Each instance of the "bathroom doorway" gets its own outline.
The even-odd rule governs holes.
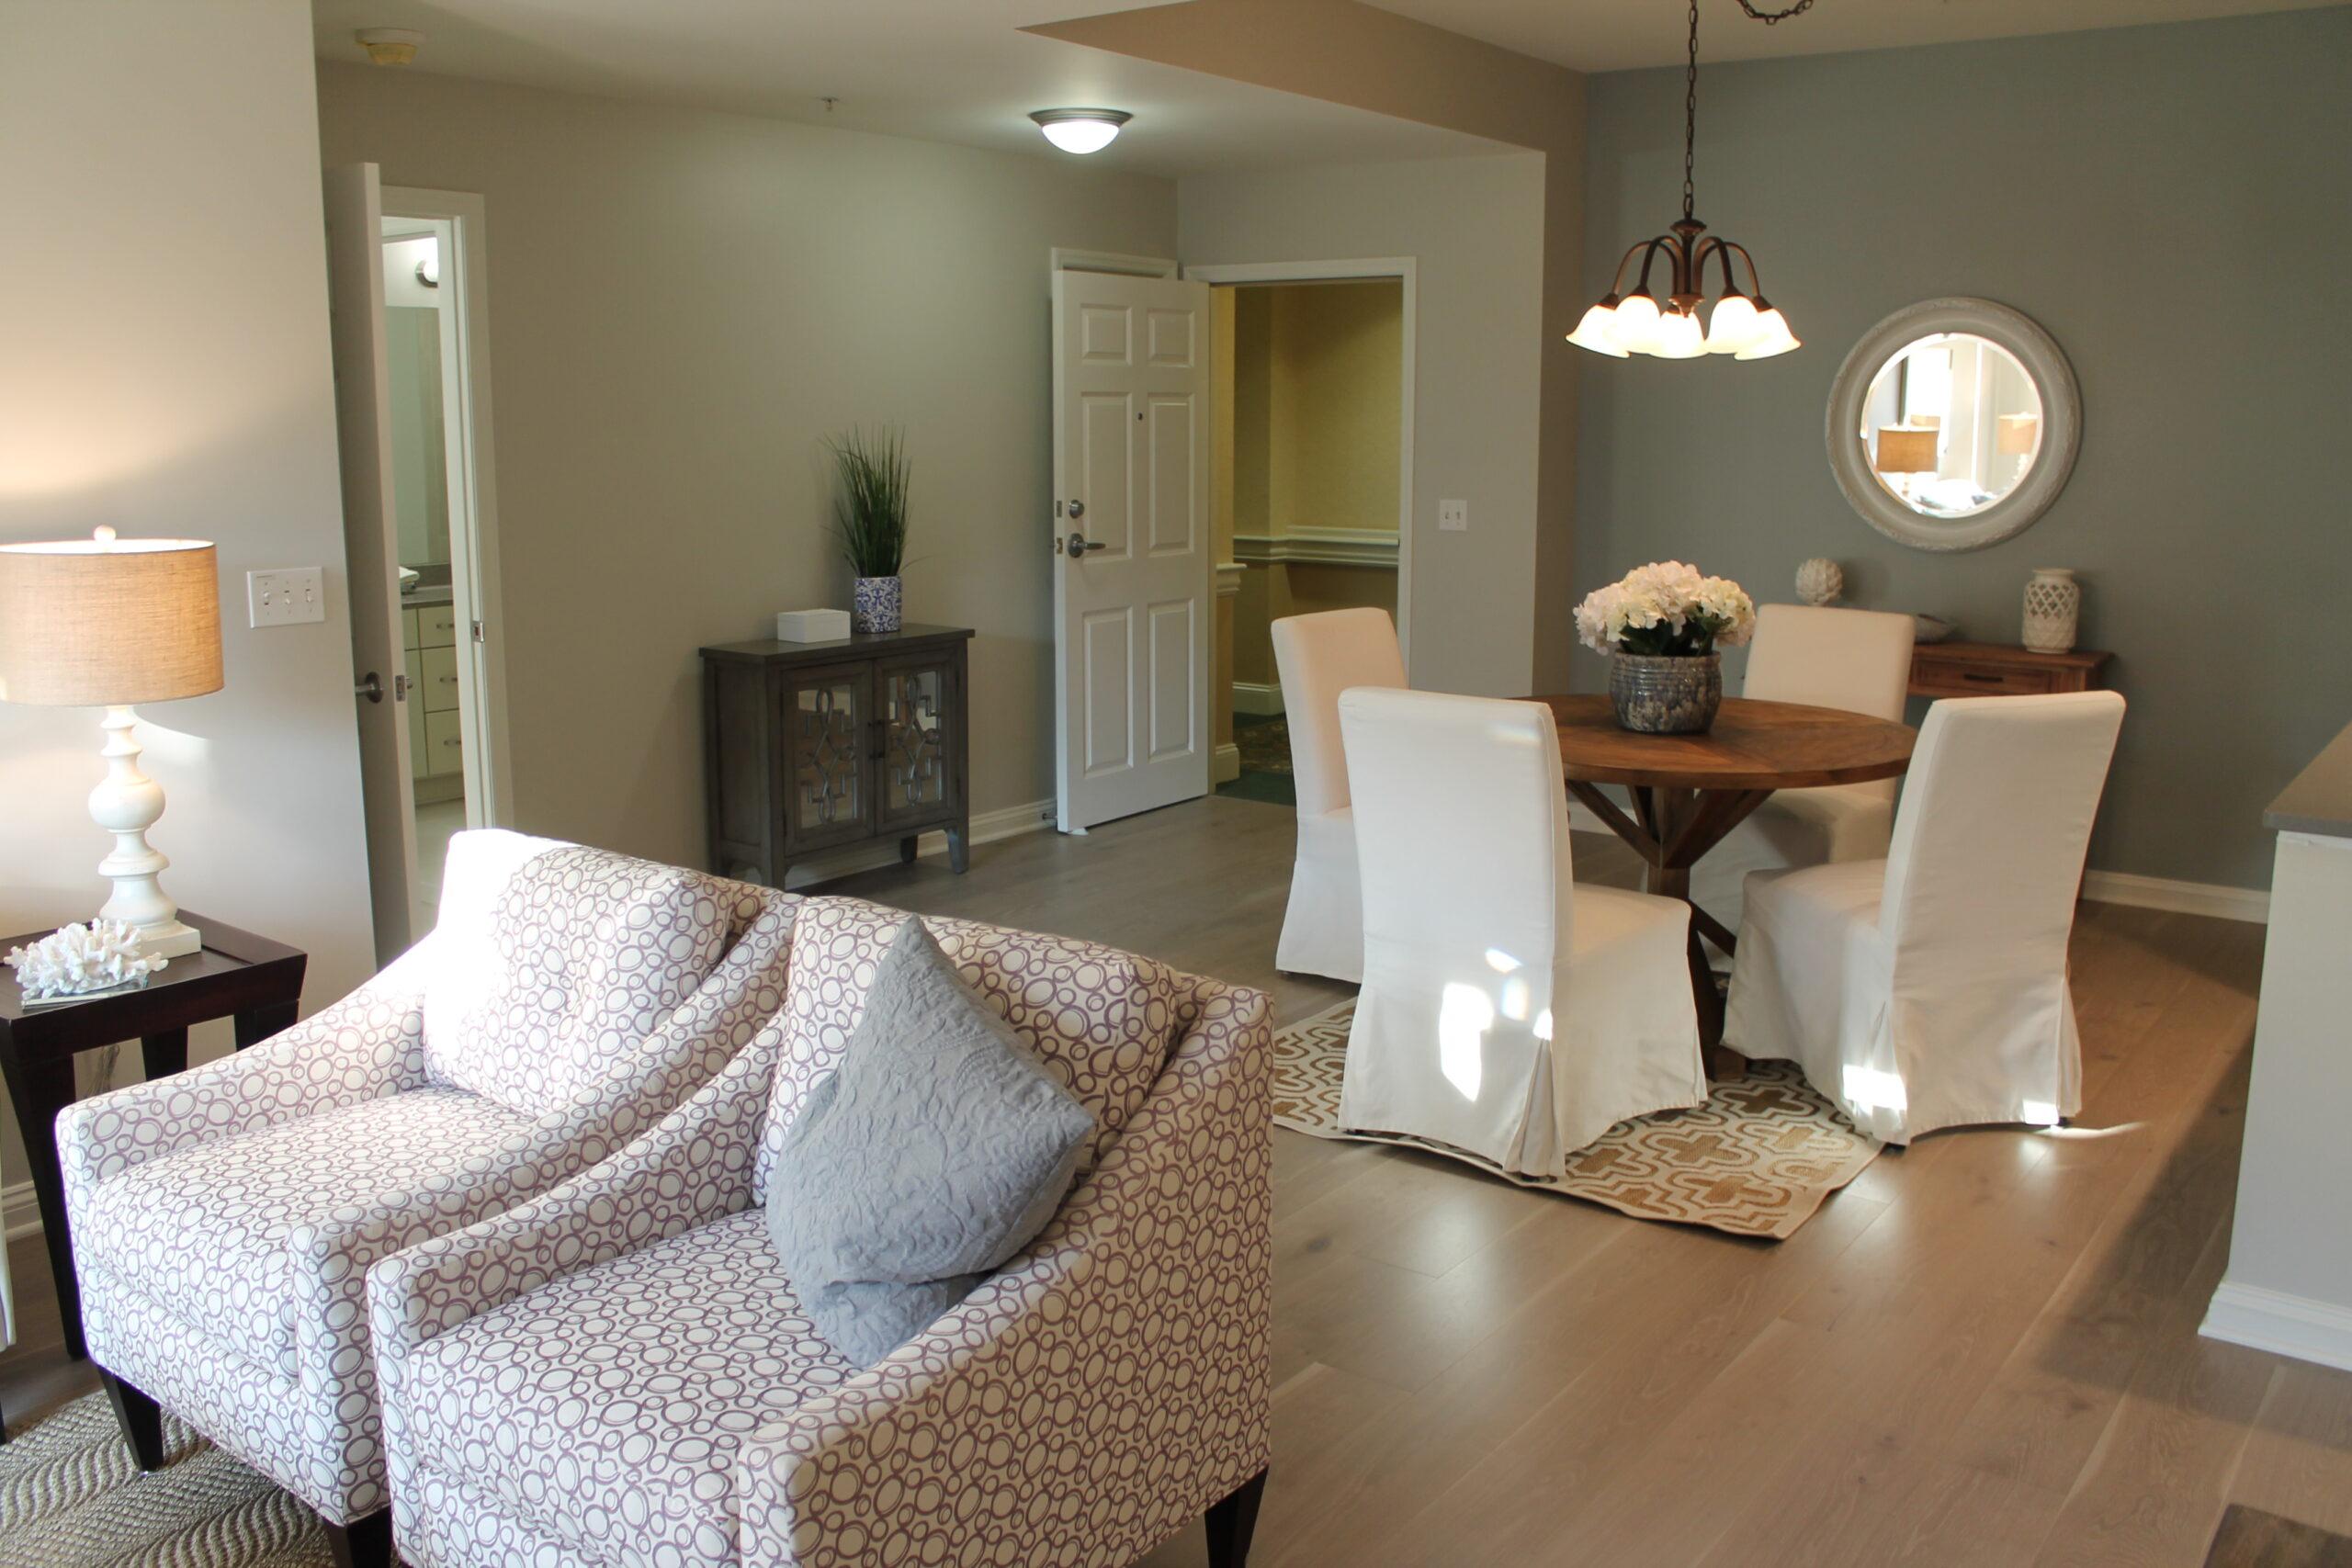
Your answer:
[[[478,247],[467,245],[469,218],[479,228],[478,198],[386,187],[383,194],[384,338],[390,404],[390,464],[398,546],[400,627],[403,654],[416,874],[412,889],[413,931],[422,934],[435,924],[448,840],[458,830],[503,821],[501,661],[494,658],[494,522],[488,470],[486,344],[480,319],[483,298]]]
[[[1230,650],[1217,698],[1231,728],[1220,739],[1219,793],[1295,807],[1286,716],[1271,641],[1270,624],[1284,616],[1357,606],[1377,606],[1400,620],[1404,499],[1408,493],[1408,278],[1399,274],[1225,281],[1226,268],[1201,268],[1189,275],[1212,282],[1212,515],[1217,536],[1228,546],[1219,587],[1231,621]]]

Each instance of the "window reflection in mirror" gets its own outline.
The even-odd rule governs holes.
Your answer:
[[[1876,481],[1910,511],[1934,519],[1968,517],[1997,502],[2024,480],[2041,449],[2043,418],[2041,398],[2029,373],[2007,350],[1988,339],[1966,333],[1936,333],[1911,342],[1882,366],[1872,380],[1857,434]]]

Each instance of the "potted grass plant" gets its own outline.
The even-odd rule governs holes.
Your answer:
[[[1672,560],[1640,567],[1617,582],[1590,592],[1574,613],[1580,641],[1611,658],[1611,695],[1620,726],[1642,733],[1700,733],[1709,729],[1721,703],[1720,647],[1746,644],[1754,632],[1755,611],[1748,594],[1730,580],[1702,576],[1694,567]]]
[[[835,535],[855,577],[852,616],[853,629],[860,632],[895,633],[902,625],[902,570],[908,529],[910,467],[901,430],[886,426],[871,436],[861,429],[826,442],[836,466]]]

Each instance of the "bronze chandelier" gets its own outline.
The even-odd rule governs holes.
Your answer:
[[[1686,130],[1682,215],[1668,232],[1634,244],[1621,260],[1608,294],[1588,310],[1566,341],[1593,352],[1620,359],[1637,353],[1668,359],[1688,359],[1708,355],[1728,355],[1744,361],[1781,355],[1801,346],[1781,313],[1762,296],[1752,255],[1738,243],[1711,234],[1694,216],[1698,3],[1690,0],[1686,87]],[[1705,302],[1705,272],[1711,261],[1720,265],[1723,291],[1703,328],[1699,314]],[[1802,0],[1782,12],[1762,12],[1746,0],[1738,0],[1745,14],[1770,25],[1810,9],[1813,0]],[[1662,256],[1669,263],[1669,290],[1663,306],[1651,289],[1652,268]],[[1627,269],[1638,254],[1642,260],[1635,288],[1620,296]],[[1748,288],[1739,289],[1733,258],[1745,264]]]

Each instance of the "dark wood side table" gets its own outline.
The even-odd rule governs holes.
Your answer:
[[[2096,687],[2111,655],[2105,651],[2080,649],[2064,653],[2038,652],[2016,646],[1962,642],[1916,645],[1908,687],[1910,695],[1930,697],[2033,694],[2082,692]]]
[[[222,1017],[231,1018],[239,1050],[266,1039],[295,1021],[307,963],[305,952],[184,910],[181,917],[201,932],[203,947],[197,953],[173,958],[144,989],[85,1000],[28,1007],[13,971],[0,967],[0,1069],[26,1145],[44,1238],[55,1278],[68,1354],[77,1360],[86,1356],[55,1136],[55,1119],[75,1098],[73,1060],[78,1053],[132,1039],[141,1041],[146,1078],[151,1080],[187,1068],[189,1026]],[[47,931],[0,939],[0,953],[41,939]]]
[[[768,640],[704,647],[709,869],[782,888],[793,863],[871,840],[897,840],[902,860],[912,861],[922,831],[944,829],[953,871],[966,870],[968,819],[967,628],[909,624],[899,631],[809,644]]]

